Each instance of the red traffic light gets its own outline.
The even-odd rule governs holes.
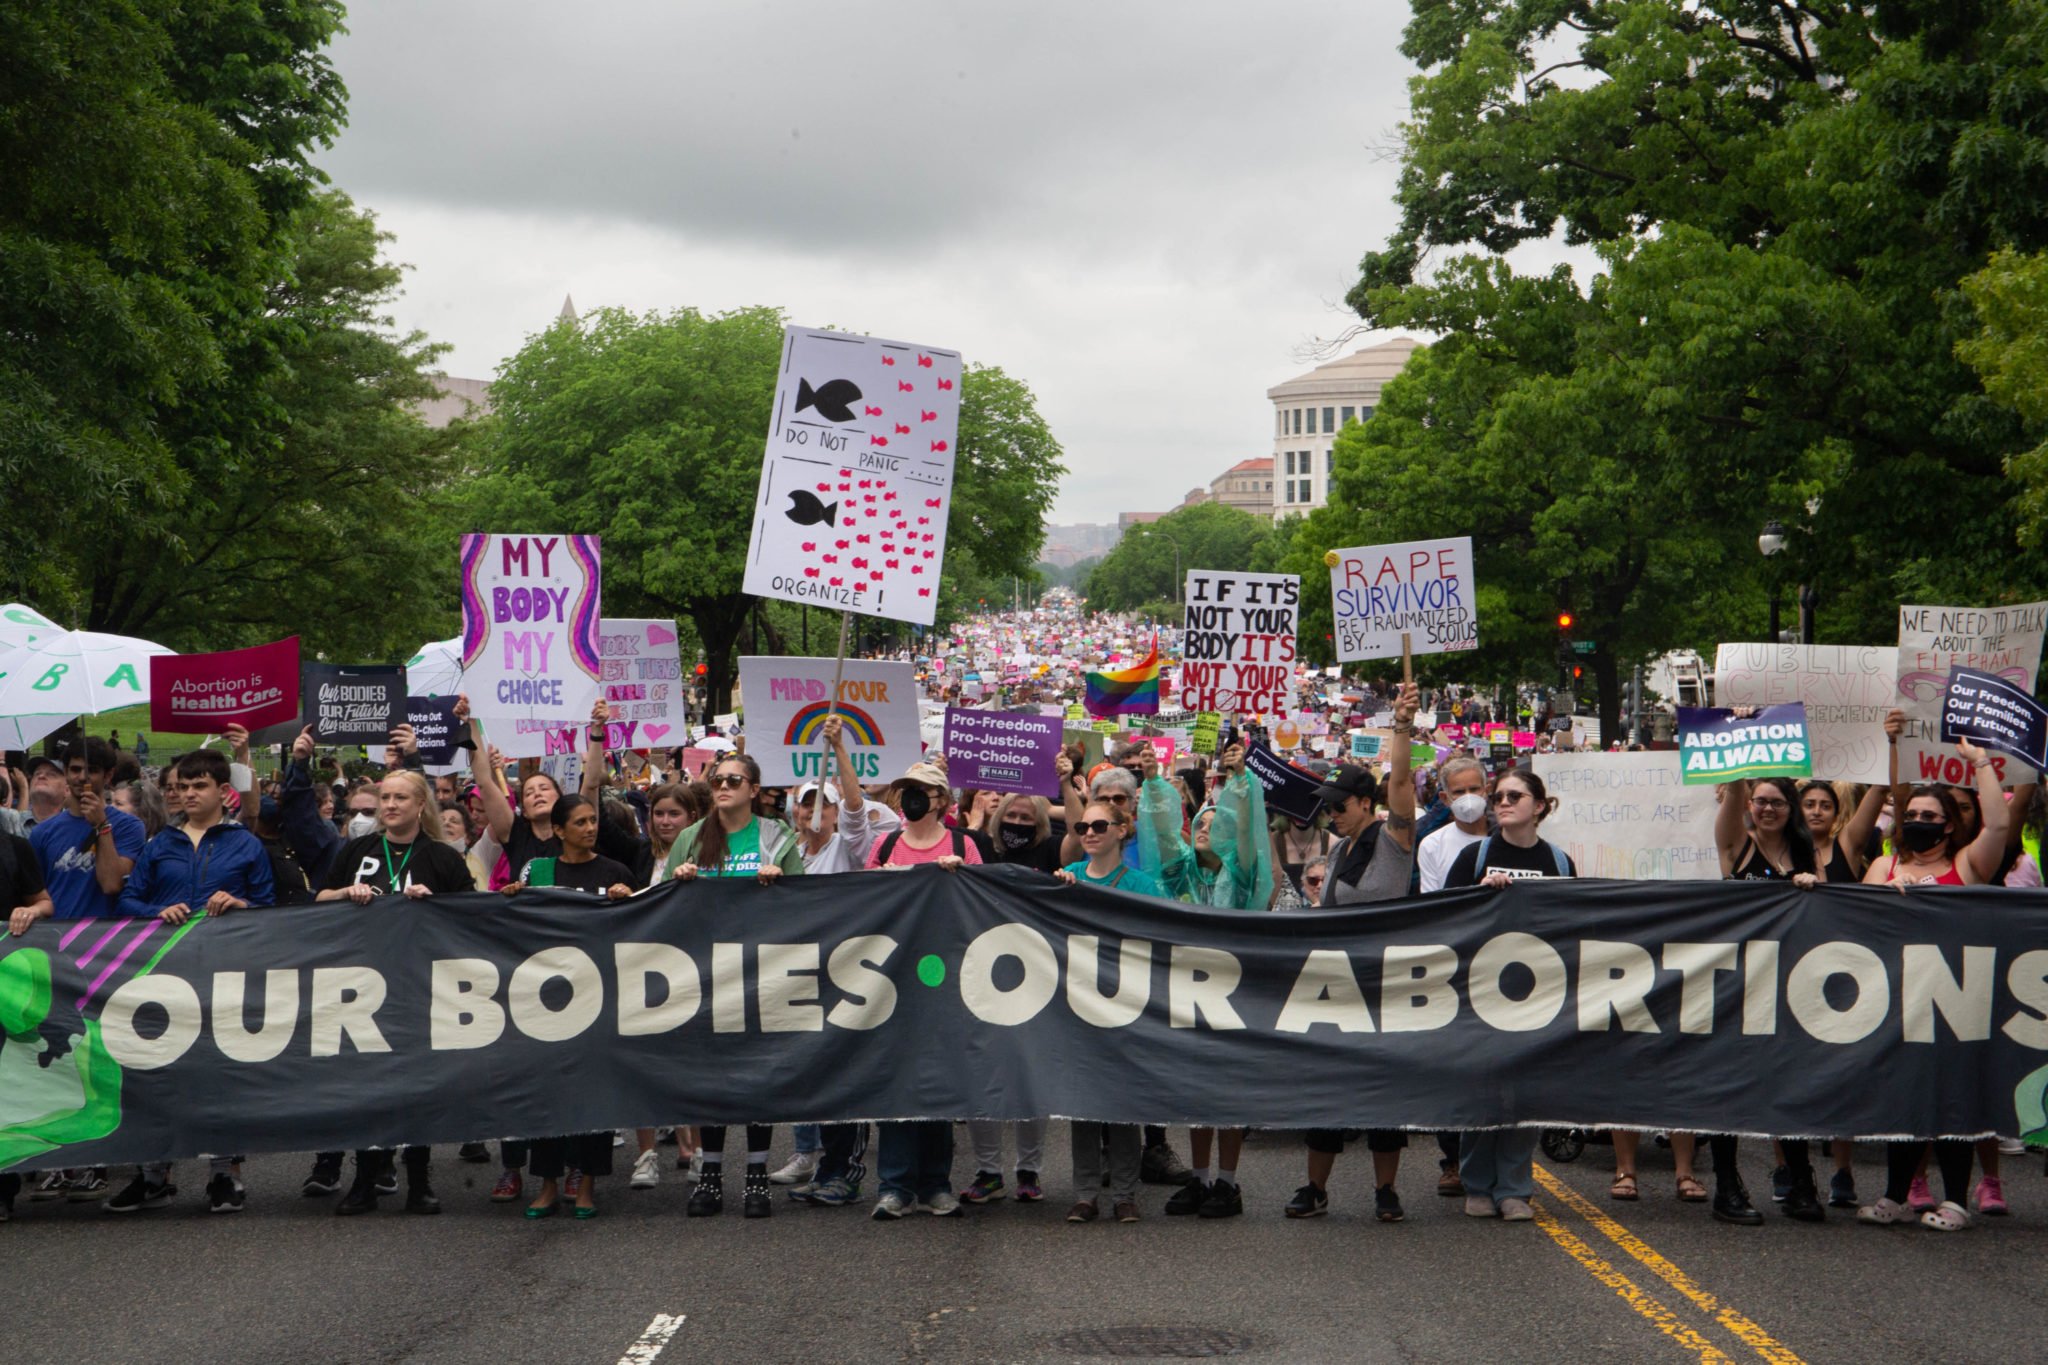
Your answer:
[[[1560,630],[1570,630],[1574,624],[1574,616],[1568,611],[1560,611],[1557,617],[1557,624]]]
[[[1574,666],[1572,670],[1572,675],[1575,681],[1583,677],[1583,668],[1580,666]]]
[[[695,664],[695,672],[696,676],[702,677],[708,675],[708,666],[704,663]]]

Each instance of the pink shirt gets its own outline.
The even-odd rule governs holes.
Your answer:
[[[952,835],[942,827],[942,836],[936,844],[927,849],[914,848],[906,836],[897,838],[889,860],[890,866],[909,866],[936,862],[939,858],[953,855]],[[979,865],[982,861],[974,841],[963,837],[962,859],[968,865]],[[864,865],[870,869],[881,867],[880,856],[887,836],[877,840],[869,850]]]

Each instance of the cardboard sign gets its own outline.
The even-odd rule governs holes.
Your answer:
[[[606,748],[613,751],[672,747],[686,731],[686,710],[676,628],[672,618],[603,618],[600,631],[600,653],[604,695],[609,711]],[[532,757],[583,752],[588,721],[587,715],[576,724],[524,721],[492,727],[492,738],[507,757]]]
[[[1067,705],[1064,709],[1064,717],[1067,722],[1086,722],[1087,714],[1083,704],[1077,702]]]
[[[150,661],[150,729],[185,734],[215,734],[234,723],[252,731],[293,720],[299,713],[299,638],[294,636],[272,643],[243,649],[199,654],[151,656]]]
[[[1033,714],[996,712],[978,709],[948,708],[945,715],[944,748],[950,782],[957,788],[1020,793],[1056,799],[1060,796],[1055,763],[1063,740],[1062,721]]]
[[[1793,703],[1759,709],[1753,716],[1738,720],[1729,708],[1677,707],[1681,770],[1686,785],[1711,785],[1766,776],[1810,777],[1811,761],[1803,704]]]
[[[1082,760],[1079,766],[1079,774],[1085,781],[1087,773],[1106,759],[1105,736],[1094,730],[1079,730],[1069,727],[1064,731],[1063,740],[1069,746],[1079,744],[1082,750]]]
[[[838,714],[858,783],[868,785],[893,781],[923,758],[913,663],[846,659],[836,705],[831,696],[835,659],[749,656],[740,659],[740,680],[746,703],[748,751],[760,764],[764,786],[788,786],[820,776],[828,753],[820,737],[827,715]]]
[[[1324,557],[1330,567],[1336,652],[1340,661],[1397,658],[1402,654],[1402,635],[1409,635],[1413,655],[1472,650],[1478,646],[1470,537],[1334,550]]]
[[[2006,754],[2039,769],[2048,769],[2048,714],[2034,698],[1992,673],[1959,667],[1952,672],[1943,707],[1941,737],[1948,743],[1967,737],[1988,750]]]
[[[1217,752],[1221,732],[1222,720],[1220,713],[1206,712],[1197,715],[1192,726],[1189,744],[1191,751],[1200,754],[1213,754]]]
[[[1320,783],[1313,775],[1286,762],[1263,745],[1254,743],[1246,748],[1245,767],[1262,786],[1267,806],[1274,811],[1302,820],[1312,820],[1321,808]]]
[[[963,365],[957,352],[851,334],[789,327],[785,340],[743,585],[750,594],[932,626],[948,527]]]
[[[405,670],[402,666],[306,664],[302,668],[302,690],[305,702],[304,721],[313,727],[313,739],[322,744],[384,745],[398,721],[406,698]]]
[[[1558,803],[1557,812],[1543,823],[1542,834],[1570,855],[1581,878],[1718,880],[1721,876],[1714,827],[1717,804],[1711,787],[1687,784],[1681,775],[1678,753],[1668,750],[1643,752],[1537,754],[1532,768]]]
[[[1715,699],[1722,705],[1760,707],[1798,701],[1805,704],[1815,778],[1877,784],[1888,781],[1889,747],[1882,728],[1886,713],[1896,705],[1898,654],[1895,648],[1751,643],[1719,645],[1714,667]]]
[[[474,715],[483,718],[572,725],[588,723],[591,707],[601,694],[599,539],[594,536],[473,534],[461,538],[463,683]]]
[[[458,762],[467,727],[455,720],[456,699],[452,697],[409,697],[405,698],[406,720],[414,731],[422,764],[429,768],[450,766]]]
[[[1299,576],[1194,570],[1186,574],[1182,660],[1171,695],[1181,709],[1248,717],[1295,708],[1294,668],[1300,587]]]
[[[2048,601],[2013,606],[1980,609],[1944,607],[1902,606],[1900,612],[1897,706],[1905,712],[1905,725],[1898,747],[1900,781],[1971,785],[1973,775],[1961,757],[1940,742],[1940,715],[1951,671],[1958,667],[1988,672],[2030,695],[2034,689],[2044,634],[2048,632]],[[2002,754],[1993,758],[2002,786],[2033,782],[2037,768]]]

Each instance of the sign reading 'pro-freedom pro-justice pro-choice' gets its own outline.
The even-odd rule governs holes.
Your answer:
[[[1334,641],[1338,660],[1350,661],[1401,657],[1405,635],[1412,655],[1471,650],[1478,646],[1470,537],[1454,538],[1335,550],[1324,556],[1331,573]]]
[[[742,587],[748,594],[847,610],[930,626],[933,622],[950,505],[963,367],[958,352],[850,334],[788,327]]]

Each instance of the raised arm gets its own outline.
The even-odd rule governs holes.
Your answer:
[[[1860,879],[1867,862],[1863,853],[1882,813],[1890,799],[1890,789],[1886,786],[1874,784],[1868,788],[1847,824],[1837,837],[1837,844]]]
[[[1389,815],[1383,832],[1405,850],[1412,850],[1415,842],[1415,795],[1410,752],[1415,731],[1414,720],[1419,704],[1419,694],[1415,683],[1404,683],[1400,688],[1394,708],[1394,751],[1391,760],[1386,792]]]
[[[1742,852],[1748,833],[1745,817],[1749,799],[1750,785],[1747,780],[1740,779],[1719,785],[1721,798],[1715,821],[1715,834],[1723,878],[1729,876]]]
[[[458,696],[456,713],[459,719],[469,719],[473,744],[470,754],[470,764],[473,777],[476,782],[487,829],[494,841],[501,846],[509,842],[514,820],[514,814],[498,771],[495,752],[486,744],[481,722],[469,716],[467,696]]]
[[[1973,766],[1980,817],[1980,832],[1961,856],[1967,859],[1978,883],[1990,883],[1997,874],[2004,857],[2011,817],[1992,761],[1982,748],[1968,740],[1957,740],[1957,752]]]
[[[584,768],[580,790],[582,795],[593,802],[597,802],[606,776],[605,757],[608,728],[608,702],[600,697],[593,705],[588,733]]]
[[[1086,856],[1074,831],[1081,819],[1085,808],[1085,794],[1081,785],[1083,780],[1069,752],[1063,751],[1056,761],[1056,772],[1059,778],[1062,796],[1065,830],[1060,851],[1061,865],[1080,860]]]

